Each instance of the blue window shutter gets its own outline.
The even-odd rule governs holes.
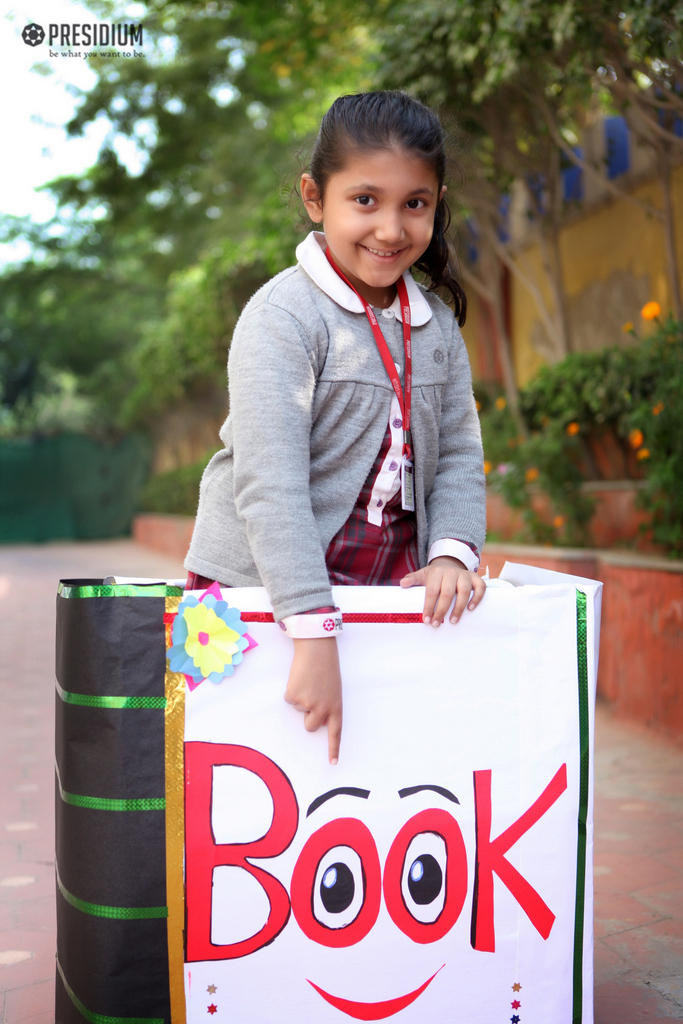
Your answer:
[[[583,170],[574,164],[570,164],[562,170],[563,192],[563,197],[565,202],[582,200],[584,196]],[[573,151],[579,158],[583,159],[583,151],[581,147],[573,147]]]
[[[628,171],[630,166],[630,147],[628,127],[623,117],[617,116],[606,118],[604,124],[607,160],[607,178],[612,179]]]

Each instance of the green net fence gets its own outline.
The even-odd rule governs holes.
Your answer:
[[[149,449],[144,437],[129,436],[115,444],[108,445],[82,435],[65,434],[47,438],[7,440],[0,442],[0,543],[45,541],[56,539],[93,539],[126,535],[149,472]]]

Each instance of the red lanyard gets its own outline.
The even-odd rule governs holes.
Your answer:
[[[326,251],[327,259],[340,278],[351,288],[361,301],[370,324],[382,361],[390,379],[400,407],[403,423],[403,453],[408,459],[412,458],[410,425],[412,386],[411,314],[407,290],[403,276],[397,280],[396,285],[401,307],[405,357],[405,399],[403,394],[399,375],[387,344],[372,308],[346,277],[336,264],[328,247]]]

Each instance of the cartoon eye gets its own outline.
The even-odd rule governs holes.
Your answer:
[[[407,848],[404,859],[401,882],[403,900],[407,909],[413,918],[421,923],[430,924],[438,919],[444,907],[446,895],[447,848],[443,837],[432,832],[422,832],[414,837]]]
[[[291,906],[295,918],[303,933],[312,941],[331,948],[343,948],[360,942],[374,926],[380,907],[382,885],[380,864],[375,842],[367,826],[355,818],[339,818],[325,824],[309,837],[299,855],[293,871],[290,888]]]
[[[365,900],[365,878],[361,859],[355,850],[347,846],[338,845],[329,850],[320,860],[315,875],[313,890],[313,914],[316,920],[326,928],[335,929],[345,928],[357,918]]]

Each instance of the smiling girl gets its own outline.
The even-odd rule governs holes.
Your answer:
[[[213,457],[203,476],[196,525],[187,559],[188,587],[206,587],[215,579],[225,586],[266,586],[277,621],[293,640],[294,652],[285,699],[304,713],[307,731],[328,725],[330,762],[337,763],[342,725],[342,688],[336,639],[343,622],[332,601],[331,584],[426,586],[423,620],[438,628],[451,609],[452,624],[481,601],[486,586],[476,572],[485,534],[485,489],[482,446],[467,355],[459,327],[465,320],[466,296],[450,270],[446,231],[450,218],[445,196],[445,134],[434,112],[399,91],[341,96],[323,118],[308,172],[301,179],[302,199],[310,217],[325,233],[311,232],[296,250],[298,262],[263,286],[247,304],[235,328],[228,363],[230,412],[220,434],[226,448]],[[414,267],[428,277],[429,289],[417,284],[409,271]],[[438,288],[450,293],[454,312],[433,293]]]

